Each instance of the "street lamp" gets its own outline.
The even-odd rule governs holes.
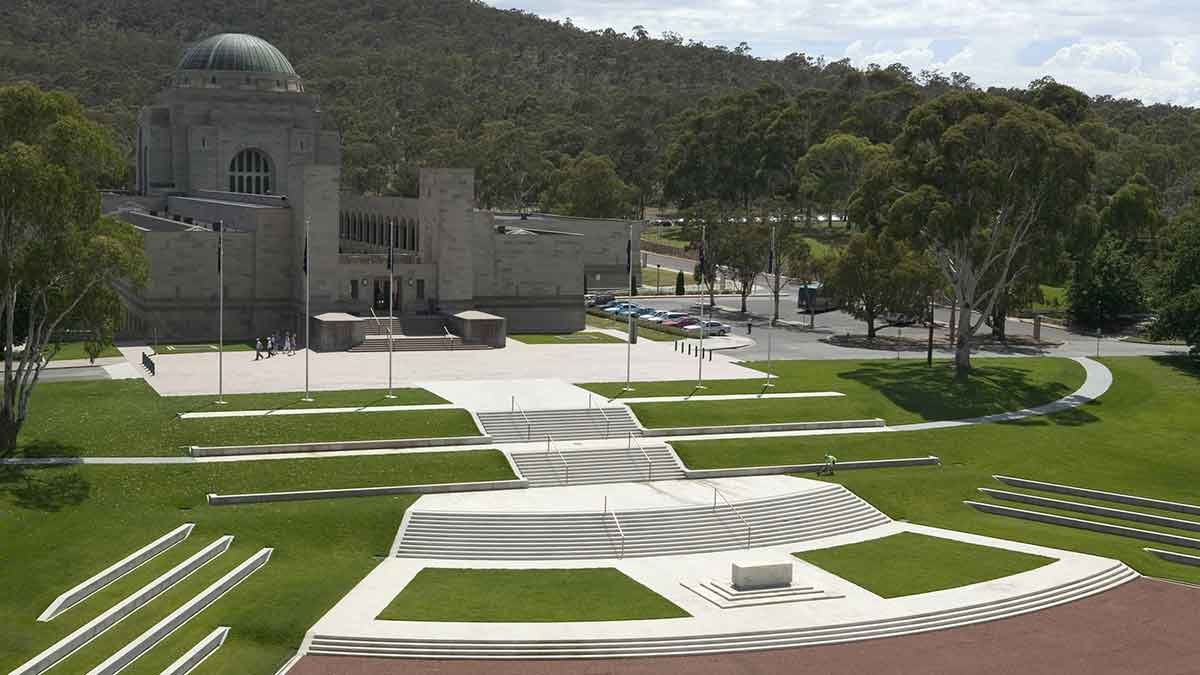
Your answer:
[[[661,264],[656,264],[657,271],[656,282],[656,295],[661,295]]]

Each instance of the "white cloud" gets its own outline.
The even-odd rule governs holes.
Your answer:
[[[687,38],[731,47],[746,40],[757,57],[778,58],[797,51],[834,60],[847,57],[857,64],[902,62],[915,72],[929,68],[968,73],[981,86],[1022,86],[1047,74],[1094,95],[1136,96],[1146,101],[1200,104],[1200,43],[1192,36],[1200,18],[1200,4],[1187,0],[1091,0],[1087,3],[1037,0],[593,0],[583,3],[560,0],[487,0],[501,7],[515,6],[558,21],[570,16],[575,25],[589,29],[611,27],[624,33],[640,23],[655,35],[671,30]],[[951,41],[957,53],[948,55],[930,47],[936,39],[941,46]]]

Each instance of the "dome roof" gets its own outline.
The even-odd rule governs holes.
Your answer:
[[[222,33],[207,38],[191,46],[184,54],[178,66],[178,70],[237,71],[268,73],[278,73],[298,77],[293,67],[286,57],[275,47],[268,42],[253,35],[234,33]]]

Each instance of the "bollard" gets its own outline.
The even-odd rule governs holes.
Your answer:
[[[712,350],[709,350],[708,353],[708,359],[711,363],[712,359]]]

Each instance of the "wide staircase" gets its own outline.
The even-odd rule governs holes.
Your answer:
[[[444,512],[411,509],[396,552],[397,557],[496,560],[541,560],[665,556],[740,549],[816,539],[860,530],[891,522],[888,517],[840,485],[732,504],[714,494],[714,505],[620,511],[524,513]]]
[[[511,454],[523,477],[529,480],[530,487],[684,479],[685,475],[671,450],[663,444],[645,445],[633,442],[610,448],[565,451],[561,452],[554,450]]]
[[[556,441],[598,439],[624,439],[631,433],[640,437],[641,430],[629,410],[624,407],[596,408],[484,412],[477,413],[486,433],[498,443],[531,442],[545,442],[549,435]]]
[[[473,344],[466,344],[460,337],[452,335],[439,337],[435,336],[416,336],[394,335],[391,341],[391,351],[460,351],[489,349],[489,345]],[[374,336],[368,335],[362,343],[351,348],[349,352],[389,352],[388,336]]]
[[[558,639],[489,639],[482,633],[478,639],[443,639],[360,637],[319,634],[313,636],[306,653],[328,655],[349,655],[402,658],[463,658],[498,659],[602,658],[689,655],[813,646],[913,634],[969,625],[1016,616],[1067,603],[1106,591],[1138,578],[1138,574],[1124,564],[1115,561],[1111,566],[1084,577],[1016,596],[968,605],[895,617],[824,625],[704,634],[685,634],[650,637],[639,635],[598,638]]]

